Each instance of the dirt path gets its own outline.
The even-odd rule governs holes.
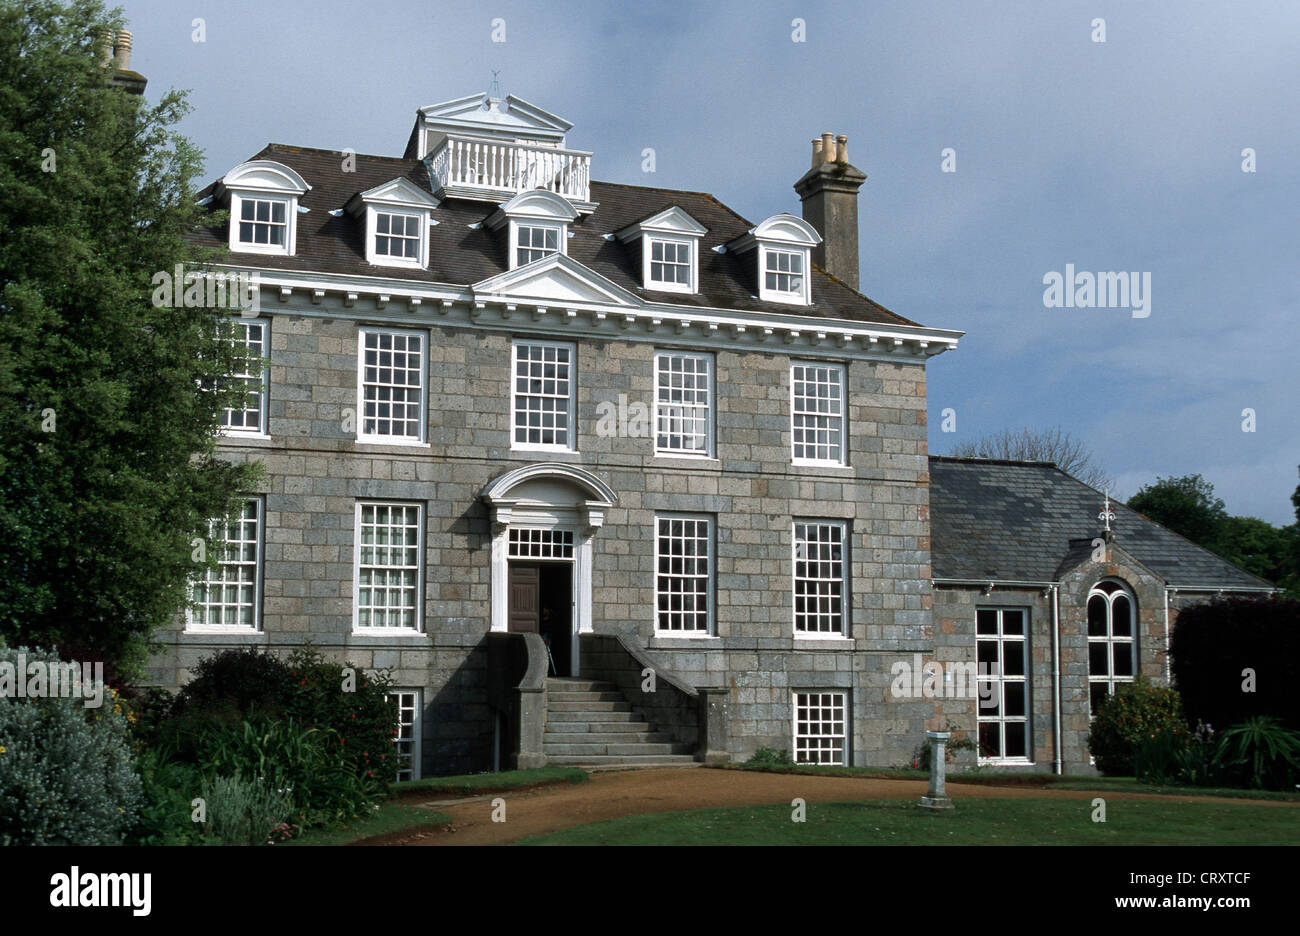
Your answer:
[[[798,796],[809,803],[888,799],[918,799],[928,789],[925,781],[824,777],[699,768],[666,768],[597,772],[583,785],[562,784],[523,792],[498,794],[436,805],[435,809],[452,817],[451,829],[436,832],[404,833],[369,840],[366,844],[432,845],[480,845],[505,844],[532,835],[623,816],[706,808],[785,803]],[[950,783],[949,793],[954,799],[1027,797],[1090,800],[1096,795],[1111,799],[1265,804],[1295,808],[1297,804],[1262,800],[1238,800],[1214,797],[1123,793],[1111,791],[1053,790],[1035,786],[997,786]],[[492,822],[493,800],[498,795],[506,801],[506,822]]]

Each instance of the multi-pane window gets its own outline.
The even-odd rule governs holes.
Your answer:
[[[255,630],[258,624],[261,544],[261,499],[251,498],[242,503],[238,515],[226,521],[214,521],[211,526],[212,541],[221,540],[221,557],[216,568],[206,570],[203,577],[192,584],[192,595],[195,605],[190,611],[189,622],[191,628]]]
[[[657,573],[656,577],[657,611],[656,627],[659,632],[708,635],[710,627],[712,531],[709,517],[657,517]]]
[[[768,248],[764,252],[765,261],[764,278],[765,289],[772,292],[801,296],[804,292],[804,254],[800,251],[790,251]]]
[[[561,231],[558,227],[518,224],[517,229],[516,266],[521,266],[555,253],[559,252]]]
[[[230,380],[245,390],[242,406],[225,408],[222,417],[222,424],[225,430],[232,433],[264,433],[266,421],[265,373],[261,361],[265,354],[267,329],[265,321],[240,319],[233,323],[234,341],[246,348],[249,361],[246,369],[231,375]]]
[[[418,629],[422,559],[421,508],[412,504],[363,502],[358,505],[356,564],[356,625],[358,629]]]
[[[840,364],[794,363],[792,367],[792,437],[794,460],[840,464],[844,464],[844,392],[845,372]]]
[[[655,357],[657,391],[656,408],[656,449],[663,453],[709,455],[711,448],[711,356],[673,352],[658,352]]]
[[[238,240],[239,244],[272,247],[285,247],[287,243],[287,204],[286,200],[263,199],[240,197],[239,233]]]
[[[544,343],[515,343],[514,348],[514,380],[513,384],[514,442],[515,446],[539,446],[573,449],[572,419],[573,415],[573,346]]]
[[[807,521],[794,523],[794,628],[796,635],[844,635],[843,616],[844,581],[844,541],[845,527],[843,523]]]
[[[840,691],[824,692],[794,692],[793,697],[794,719],[794,758],[797,763],[847,765],[848,743],[847,693]]]
[[[381,256],[418,261],[420,257],[420,221],[419,216],[379,211],[376,215],[375,239],[375,253]]]
[[[650,271],[649,280],[651,284],[667,285],[676,288],[689,288],[691,284],[692,246],[686,242],[651,239],[650,244]]]
[[[1088,618],[1089,690],[1090,713],[1095,715],[1107,695],[1114,692],[1118,684],[1134,681],[1137,669],[1136,608],[1132,595],[1116,582],[1104,581],[1099,583],[1090,591],[1087,607]]]
[[[1022,609],[980,609],[976,611],[977,662],[978,666],[977,685],[979,699],[977,709],[979,756],[984,759],[1029,759],[1027,666],[1028,652],[1027,612]]]
[[[574,558],[574,533],[570,530],[510,527],[508,538],[508,558],[529,559],[570,560]]]
[[[414,333],[362,329],[361,335],[362,364],[360,377],[362,408],[359,430],[359,438],[419,442],[423,441],[424,357],[424,336]]]
[[[420,779],[420,772],[421,694],[420,690],[400,690],[387,694],[386,698],[395,709],[397,734],[393,738],[398,766],[396,780],[401,781]]]

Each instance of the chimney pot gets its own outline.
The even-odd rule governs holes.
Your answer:
[[[114,47],[115,35],[113,31],[108,30],[101,34],[97,47],[100,64],[106,67],[113,63],[114,55]]]
[[[128,29],[118,31],[115,45],[116,67],[121,70],[130,70],[130,64],[132,48],[132,34]]]
[[[836,137],[837,144],[835,162],[842,164],[848,164],[847,143],[847,136],[842,134]]]
[[[812,141],[812,167],[814,168],[823,161],[822,156],[822,142],[820,138],[814,138]]]
[[[835,147],[833,134],[829,132],[825,132],[821,135],[822,145],[821,149],[823,161],[830,162],[835,160]]]

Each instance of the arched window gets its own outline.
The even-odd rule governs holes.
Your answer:
[[[1088,614],[1089,688],[1090,714],[1095,714],[1107,695],[1114,692],[1117,684],[1134,681],[1137,668],[1137,614],[1136,603],[1131,592],[1119,582],[1107,580],[1098,583],[1089,592],[1087,608]]]

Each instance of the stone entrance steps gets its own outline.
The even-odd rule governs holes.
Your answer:
[[[694,764],[690,745],[673,741],[670,734],[657,731],[635,712],[613,683],[589,679],[547,678],[547,719],[543,740],[543,750],[548,764],[582,766],[636,766]]]

